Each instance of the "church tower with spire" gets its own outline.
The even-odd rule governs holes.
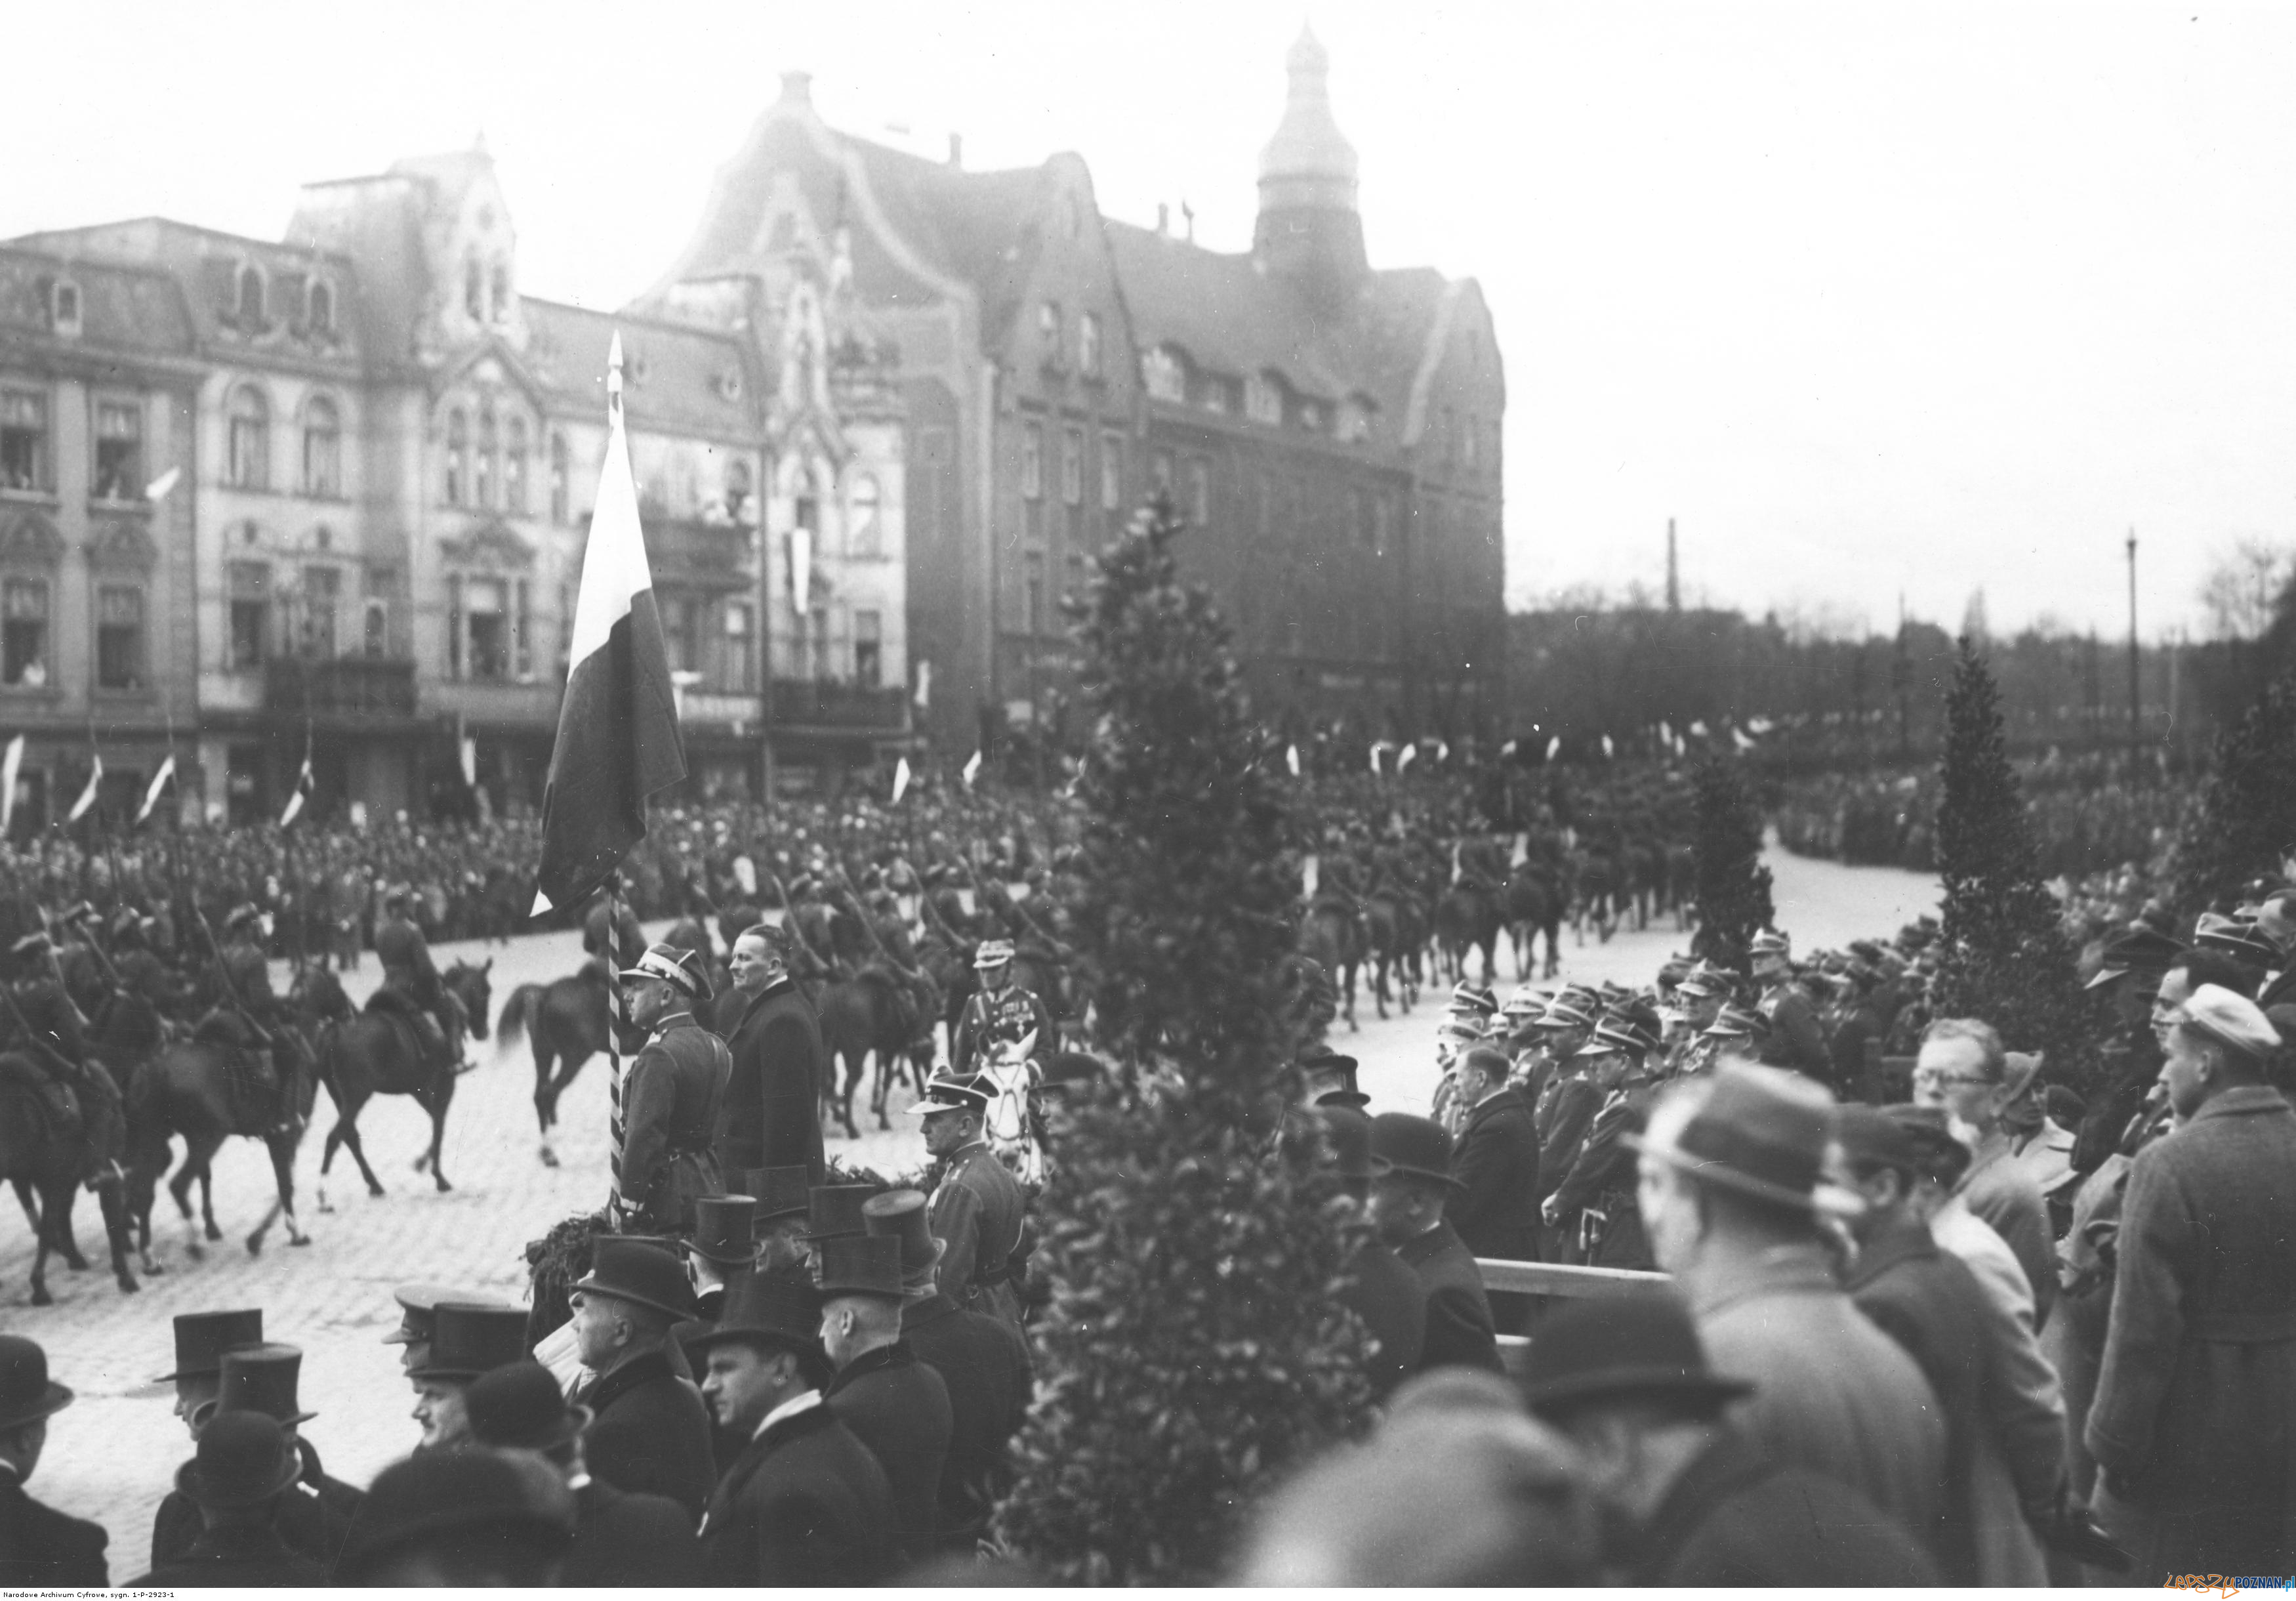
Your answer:
[[[1368,271],[1357,199],[1357,155],[1334,119],[1329,96],[1329,54],[1309,27],[1305,28],[1287,55],[1289,86],[1283,119],[1259,160],[1259,202],[1252,251],[1269,272],[1294,283],[1320,311],[1337,312],[1354,298]]]

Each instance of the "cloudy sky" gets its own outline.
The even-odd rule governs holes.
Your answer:
[[[1167,0],[1155,6],[649,0],[649,4],[80,4],[11,17],[10,145],[0,234],[152,212],[266,237],[284,226],[298,185],[486,137],[509,188],[529,291],[611,308],[647,286],[692,229],[711,177],[793,67],[811,70],[823,114],[849,130],[939,152],[955,129],[976,168],[1081,152],[1111,216],[1152,222],[1159,200],[1193,206],[1199,240],[1224,249],[1249,243],[1256,157],[1281,110],[1283,52],[1307,14],[1332,50],[1336,113],[1359,149],[1372,259],[1477,276],[1492,305],[1510,374],[1506,480],[1510,598],[1661,578],[1666,520],[1679,521],[1685,589],[1719,603],[1888,628],[1898,608],[1952,623],[1980,586],[1996,630],[2038,618],[2116,633],[2126,627],[2125,538],[2138,536],[2143,631],[2202,625],[2194,595],[2213,557],[2237,538],[2296,539],[2296,7],[1636,4],[1495,4]]]

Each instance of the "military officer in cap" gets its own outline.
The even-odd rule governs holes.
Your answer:
[[[1571,1170],[1545,1203],[1544,1215],[1570,1251],[1569,1260],[1605,1267],[1648,1269],[1654,1266],[1636,1205],[1637,1160],[1627,1137],[1639,1136],[1648,1119],[1658,1043],[1646,1018],[1625,1013],[1605,1019],[1580,1054],[1589,1060],[1591,1080],[1604,1097]]]
[[[944,1164],[943,1175],[932,1195],[929,1219],[934,1234],[947,1247],[939,1274],[943,1291],[958,1306],[993,1316],[1016,1328],[1020,1326],[1020,1300],[1013,1280],[1013,1259],[1021,1247],[1026,1197],[1015,1178],[988,1145],[981,1129],[990,1095],[975,1079],[951,1075],[936,1075],[927,1085],[926,1097],[907,1109],[922,1119],[922,1133],[928,1154]]]
[[[74,1391],[51,1379],[44,1350],[31,1339],[0,1334],[0,1589],[66,1588],[102,1589],[109,1585],[105,1530],[96,1524],[69,1516],[33,1498],[24,1488],[44,1454],[48,1418],[73,1403]]]
[[[433,1062],[460,1066],[463,1050],[463,1021],[459,1004],[444,987],[422,932],[408,914],[412,891],[400,884],[385,896],[385,917],[374,932],[373,945],[384,975],[368,1006],[396,1011],[414,1022],[427,1055]]]
[[[1814,1005],[1793,981],[1790,940],[1784,933],[1764,930],[1750,942],[1753,977],[1761,992],[1756,1008],[1769,1025],[1759,1060],[1765,1064],[1792,1069],[1831,1088],[1833,1065]]]
[[[1035,994],[1013,983],[1010,970],[1016,949],[1010,940],[994,939],[982,941],[973,960],[980,988],[966,1002],[951,1040],[951,1073],[960,1079],[974,1072],[976,1060],[991,1042],[1018,1043],[1034,1034],[1037,1056],[1045,1058],[1059,1048],[1059,1038],[1047,1007]]]
[[[401,1370],[410,1373],[424,1366],[429,1359],[429,1347],[434,1336],[437,1307],[448,1302],[483,1303],[488,1299],[476,1291],[465,1291],[438,1284],[421,1283],[400,1285],[392,1293],[401,1310],[401,1326],[382,1336],[382,1343],[402,1345]]]
[[[714,1144],[732,1064],[726,1043],[701,1025],[694,1008],[709,998],[709,981],[700,956],[658,943],[619,974],[631,1022],[652,1032],[625,1078],[622,1107],[624,1133],[616,1186],[617,1201],[633,1227],[668,1236],[683,1232],[694,1199],[724,1190]]]
[[[12,941],[4,964],[13,1010],[0,1013],[0,1035],[33,1067],[44,1104],[66,1137],[91,1129],[89,1178],[96,1171],[98,1145],[116,1147],[121,1125],[120,1096],[109,1074],[88,1054],[84,1019],[52,969],[48,935],[37,927]],[[22,915],[37,917],[37,907]],[[33,1038],[23,1039],[26,1027]]]

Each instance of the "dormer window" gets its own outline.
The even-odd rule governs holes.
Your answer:
[[[332,289],[324,281],[314,279],[309,286],[308,302],[308,320],[310,332],[318,335],[330,335],[333,331],[333,308]]]
[[[1100,319],[1096,314],[1086,312],[1080,316],[1078,330],[1078,363],[1079,371],[1086,377],[1099,377],[1102,372],[1101,330]]]
[[[1185,398],[1185,372],[1181,360],[1169,348],[1160,346],[1149,350],[1143,358],[1144,381],[1152,398],[1183,404]]]
[[[52,318],[54,332],[62,336],[76,336],[80,333],[81,316],[81,299],[78,286],[68,280],[59,280],[52,286],[51,296]]]
[[[1258,374],[1246,378],[1244,400],[1246,415],[1253,422],[1280,426],[1283,420],[1283,400],[1281,389],[1268,374]]]
[[[464,279],[464,295],[466,313],[472,321],[483,321],[485,284],[483,269],[479,260],[473,257],[466,261]]]
[[[1201,385],[1201,401],[1205,410],[1224,415],[1230,411],[1230,383],[1226,378],[1207,374]]]
[[[1059,371],[1064,365],[1062,312],[1059,302],[1047,300],[1039,305],[1039,332],[1043,362],[1047,368]]]
[[[492,269],[490,285],[490,320],[498,324],[508,322],[510,314],[510,291],[508,269],[505,264],[496,261]]]
[[[260,327],[265,318],[265,287],[263,276],[258,268],[251,265],[242,267],[238,276],[236,319],[242,328],[250,330]]]
[[[1370,431],[1370,407],[1361,397],[1351,397],[1341,404],[1337,418],[1336,435],[1342,443],[1360,442],[1367,438]]]

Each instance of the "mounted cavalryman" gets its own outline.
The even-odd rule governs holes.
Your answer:
[[[405,1018],[415,1030],[423,1060],[430,1065],[463,1071],[463,1020],[459,1002],[445,989],[421,928],[408,916],[412,889],[402,883],[392,888],[385,897],[385,917],[374,932],[373,947],[385,973],[382,981],[368,1003],[369,1011],[387,1011]]]

